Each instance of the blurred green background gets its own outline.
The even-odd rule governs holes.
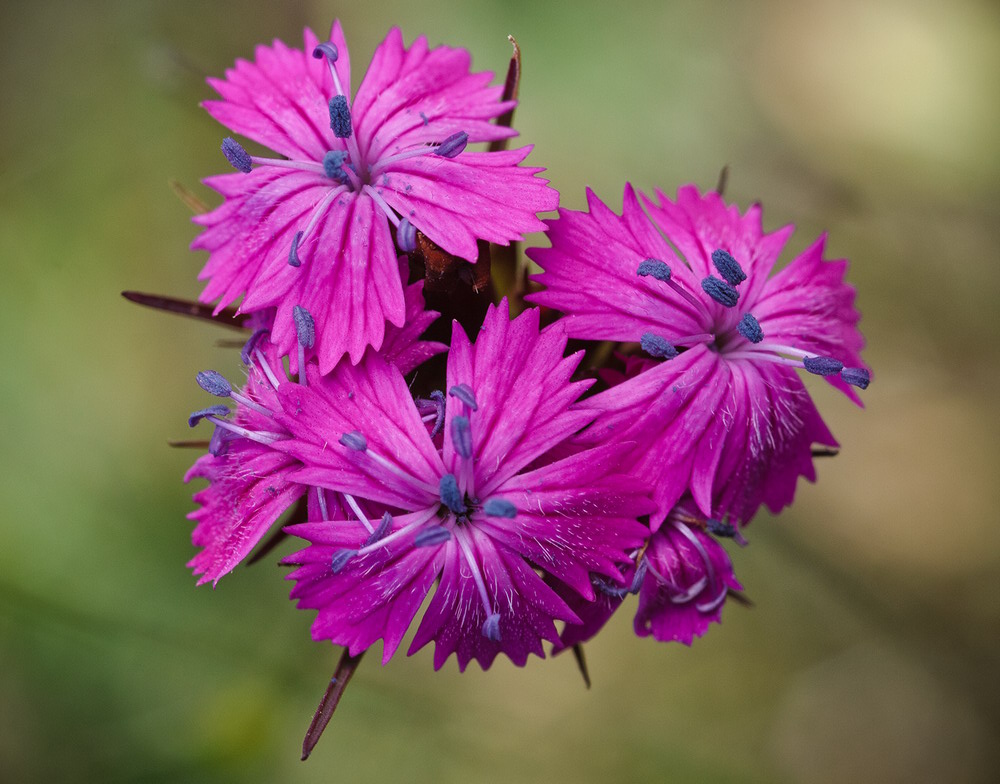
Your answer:
[[[551,3],[499,0],[459,3],[259,2],[207,4],[186,0],[87,3],[9,2],[0,6],[0,259],[2,265],[3,545],[0,549],[0,779],[13,782],[414,781],[987,782],[998,778],[1000,613],[998,263],[1000,14],[986,2],[721,2]],[[475,67],[503,73],[514,33],[524,50],[524,80],[516,124],[570,207],[581,208],[586,184],[618,208],[624,181],[671,191],[686,181],[712,187],[723,164],[731,164],[730,199],[763,202],[767,229],[795,222],[794,252],[828,229],[830,255],[850,257],[875,377],[863,411],[819,388],[820,407],[844,449],[778,520],[761,516],[748,531],[751,546],[732,555],[755,609],[727,606],[723,623],[689,648],[636,639],[624,612],[587,651],[595,686],[586,692],[570,657],[458,673],[453,661],[435,675],[429,649],[384,667],[365,660],[311,761],[298,762],[300,740],[339,653],[308,638],[311,614],[294,611],[274,559],[197,590],[188,569],[190,491],[179,480],[195,454],[166,448],[166,439],[186,436],[186,412],[206,404],[192,377],[206,366],[237,374],[234,352],[216,346],[219,330],[138,309],[118,297],[125,287],[196,297],[202,257],[186,250],[196,230],[166,182],[174,177],[210,199],[198,178],[226,168],[217,147],[225,132],[196,105],[211,94],[204,81],[274,36],[300,45],[303,25],[325,30],[335,15],[345,24],[357,83],[374,47],[390,26],[473,51]]]

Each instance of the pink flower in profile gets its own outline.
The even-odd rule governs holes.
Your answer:
[[[257,48],[255,62],[239,60],[223,79],[208,80],[222,98],[203,104],[220,123],[284,156],[276,159],[253,156],[231,137],[223,141],[223,153],[239,173],[210,177],[204,182],[226,197],[221,207],[194,219],[206,228],[191,246],[211,253],[200,278],[208,280],[202,301],[219,300],[219,309],[243,296],[241,312],[275,309],[272,339],[296,369],[294,308],[303,307],[313,315],[316,331],[315,353],[322,373],[329,372],[345,352],[357,363],[367,346],[381,347],[387,323],[400,326],[404,318],[403,291],[396,273],[396,244],[404,253],[414,250],[417,229],[450,254],[472,261],[477,260],[477,239],[505,245],[543,227],[535,213],[555,209],[559,195],[535,175],[542,169],[519,166],[531,148],[493,152],[466,151],[466,144],[512,137],[516,132],[489,122],[515,105],[501,100],[502,87],[489,85],[491,73],[470,73],[468,52],[444,47],[429,49],[424,37],[405,48],[400,31],[393,28],[378,49],[355,97],[350,98],[351,69],[341,27],[335,22],[328,42],[320,43],[308,28],[304,34],[305,50],[292,49],[281,42]]]
[[[226,405],[218,405],[193,413],[189,421],[192,427],[204,418],[216,426],[209,453],[196,460],[184,479],[207,478],[209,485],[195,493],[194,500],[200,507],[188,516],[197,523],[191,540],[200,550],[188,564],[200,578],[198,584],[217,581],[245,559],[283,513],[308,492],[310,506],[319,520],[342,512],[343,497],[295,482],[289,475],[302,465],[273,444],[290,436],[274,416],[282,407],[278,389],[291,383],[285,376],[277,351],[264,329],[256,331],[243,350],[242,358],[247,370],[247,383],[238,391],[215,370],[198,373],[198,384],[213,395],[231,400],[235,405],[232,418]],[[405,287],[407,318],[403,328],[388,327],[381,355],[405,374],[447,347],[417,338],[439,314],[423,309],[422,281]],[[304,329],[300,343],[310,342],[308,313],[298,317]]]
[[[690,513],[690,499],[686,499],[672,510],[665,523],[652,535],[643,551],[636,553],[638,567],[633,563],[623,570],[624,579],[617,582],[595,579],[596,596],[593,602],[587,603],[572,595],[562,586],[555,586],[581,619],[581,624],[567,623],[554,652],[588,641],[595,636],[620,606],[629,593],[638,593],[639,599],[633,625],[637,636],[651,636],[662,642],[676,641],[690,645],[695,637],[701,637],[713,622],[719,623],[726,598],[731,591],[743,591],[735,577],[731,561],[715,536],[732,536],[737,533],[732,526],[713,520],[704,520]]]
[[[563,326],[571,337],[637,343],[652,362],[633,365],[628,379],[586,402],[603,412],[582,440],[606,441],[610,436],[635,441],[630,470],[652,486],[659,510],[652,520],[654,529],[687,491],[704,517],[747,522],[763,503],[775,512],[791,502],[798,476],[815,477],[811,451],[813,444],[837,446],[798,375],[800,368],[822,376],[860,405],[852,386],[866,388],[870,378],[858,355],[863,345],[852,288],[843,281],[848,262],[823,260],[823,236],[776,274],[769,275],[793,227],[767,234],[762,231],[760,207],[754,206],[744,215],[713,193],[700,194],[694,186],[682,187],[675,202],[657,191],[660,204],[644,197],[648,217],[630,185],[625,190],[623,215],[617,215],[588,190],[589,213],[560,209],[559,218],[548,222],[551,248],[527,251],[544,271],[535,278],[546,288],[528,299],[564,312]]]
[[[537,309],[510,321],[505,303],[490,309],[474,346],[456,323],[446,371],[448,393],[443,442],[436,442],[428,432],[400,374],[371,354],[355,367],[342,362],[332,375],[310,374],[308,388],[282,388],[284,414],[277,419],[293,436],[280,447],[305,466],[290,478],[389,508],[384,528],[375,531],[356,516],[291,526],[288,530],[311,544],[285,561],[299,566],[289,577],[297,582],[292,594],[302,608],[318,609],[312,636],[346,646],[354,656],[382,638],[385,662],[393,656],[428,593],[437,585],[410,647],[410,654],[434,640],[436,669],[454,652],[461,670],[474,658],[486,669],[500,652],[521,666],[530,654],[544,655],[541,642],[558,640],[554,620],[579,620],[542,577],[548,574],[585,599],[593,599],[592,574],[620,580],[619,564],[646,539],[649,530],[636,519],[654,508],[642,488],[616,470],[627,445],[599,446],[551,463],[540,459],[591,420],[594,413],[574,404],[588,383],[569,380],[581,357],[563,358],[566,336],[556,328],[539,333]]]

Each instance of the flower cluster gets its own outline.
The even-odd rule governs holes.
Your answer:
[[[416,41],[408,48],[395,28],[381,44],[355,93],[342,28],[336,22],[325,41],[306,29],[303,50],[275,41],[210,83],[220,97],[204,107],[233,132],[273,151],[273,157],[252,153],[232,135],[222,141],[224,157],[237,171],[205,180],[224,200],[194,220],[204,228],[191,247],[208,252],[202,301],[215,304],[213,317],[250,327],[242,354],[247,380],[240,388],[214,370],[198,373],[199,386],[226,401],[192,413],[189,423],[215,426],[208,449],[186,476],[209,481],[196,495],[193,569],[202,582],[216,583],[270,536],[294,536],[304,544],[285,558],[298,607],[316,611],[312,637],[342,646],[351,662],[381,639],[383,663],[392,658],[410,632],[409,654],[433,642],[435,669],[454,654],[461,670],[473,659],[486,669],[500,653],[522,666],[529,655],[574,648],[594,636],[630,593],[638,595],[635,633],[689,644],[720,619],[727,596],[743,597],[724,542],[746,543],[742,532],[763,504],[775,513],[792,502],[799,477],[815,480],[814,448],[838,446],[803,385],[801,373],[820,375],[857,404],[871,377],[859,355],[863,342],[844,260],[826,260],[822,237],[773,274],[791,227],[766,234],[756,205],[744,213],[717,194],[683,186],[674,199],[657,190],[651,198],[626,185],[620,216],[588,190],[588,209],[539,218],[558,207],[558,193],[523,162],[531,148],[507,150],[518,67],[502,86],[491,86],[492,74],[471,72],[468,52]],[[547,231],[549,246],[526,251],[538,270],[524,299],[490,281],[489,246],[516,243],[533,231]],[[423,297],[432,259],[475,271],[475,287],[458,275],[435,304],[453,318],[450,339]],[[604,365],[581,370],[582,351],[566,356],[570,339],[611,342]]]

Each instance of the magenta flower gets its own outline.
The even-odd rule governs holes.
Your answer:
[[[279,447],[304,465],[291,479],[342,493],[390,508],[380,529],[356,516],[291,526],[288,530],[311,544],[285,561],[299,566],[289,577],[297,582],[292,594],[302,608],[318,609],[312,636],[346,646],[353,656],[383,638],[384,662],[393,656],[427,594],[438,584],[410,647],[410,654],[434,640],[436,669],[454,652],[461,670],[474,658],[486,669],[501,651],[520,666],[531,652],[543,657],[542,640],[557,641],[554,620],[579,620],[542,577],[556,578],[585,599],[593,599],[592,574],[620,580],[619,565],[649,534],[636,518],[654,509],[640,487],[616,470],[627,445],[599,446],[551,463],[539,459],[590,421],[594,413],[573,405],[588,383],[569,381],[580,355],[563,359],[566,338],[560,329],[538,330],[538,310],[530,310],[511,323],[505,303],[490,310],[474,346],[455,324],[447,371],[448,392],[443,442],[437,446],[409,394],[402,375],[371,354],[356,367],[344,362],[327,378],[311,372],[308,388],[282,388],[284,414],[277,418],[293,436]]]
[[[659,641],[678,641],[690,646],[695,637],[701,637],[713,622],[720,623],[723,605],[731,590],[741,591],[742,587],[735,577],[730,559],[721,545],[713,536],[739,535],[732,526],[713,520],[706,521],[689,513],[690,504],[688,499],[672,510],[663,526],[651,536],[645,549],[638,554],[638,569],[633,562],[623,572],[623,579],[617,582],[595,579],[596,596],[593,602],[584,602],[557,584],[556,588],[582,620],[579,624],[567,623],[554,652],[588,641],[595,636],[620,606],[628,593],[638,593],[639,597],[633,628],[638,636],[652,636]]]
[[[405,49],[399,29],[393,29],[378,49],[353,101],[348,53],[339,23],[334,23],[329,42],[320,43],[310,29],[304,32],[305,52],[279,42],[257,48],[255,63],[239,60],[223,79],[208,80],[222,98],[203,104],[215,120],[284,156],[275,159],[253,156],[231,137],[223,141],[223,153],[239,173],[211,177],[204,182],[226,197],[221,207],[194,219],[206,228],[191,246],[211,253],[200,278],[208,280],[202,301],[219,300],[219,309],[243,296],[241,312],[276,309],[272,338],[296,370],[294,308],[303,307],[313,315],[316,333],[315,353],[322,373],[329,372],[345,352],[357,363],[368,345],[381,348],[387,322],[400,327],[404,318],[403,292],[396,273],[396,244],[404,253],[414,250],[417,229],[450,254],[474,262],[479,239],[505,245],[543,227],[535,213],[556,208],[558,194],[536,175],[542,169],[519,166],[531,149],[471,153],[465,145],[514,136],[516,132],[489,122],[515,104],[500,101],[502,87],[489,85],[491,73],[469,73],[470,56],[464,49],[430,48],[422,37]]]
[[[860,405],[852,386],[866,388],[870,377],[858,354],[863,345],[852,288],[843,281],[848,262],[823,260],[823,236],[778,273],[768,277],[793,227],[764,234],[757,205],[742,215],[713,192],[702,195],[691,185],[680,189],[675,203],[658,191],[659,204],[644,197],[648,218],[630,185],[625,190],[623,215],[617,216],[588,190],[589,213],[560,210],[559,218],[548,222],[551,248],[527,251],[545,271],[536,278],[546,288],[528,299],[564,311],[564,326],[570,337],[638,343],[648,361],[634,364],[626,372],[633,377],[586,401],[603,412],[583,439],[599,442],[612,436],[640,443],[632,452],[631,471],[652,485],[659,510],[652,520],[655,529],[686,491],[705,517],[747,522],[763,503],[775,512],[791,502],[798,475],[813,480],[812,444],[836,445],[795,370],[818,373]]]
[[[274,443],[290,436],[273,416],[282,409],[278,389],[289,384],[277,352],[264,330],[258,330],[242,351],[248,377],[242,390],[236,390],[215,370],[198,373],[198,384],[213,395],[231,400],[236,405],[232,418],[226,418],[230,411],[225,405],[217,405],[192,414],[191,426],[206,418],[216,426],[209,453],[196,461],[184,479],[206,478],[210,484],[193,495],[199,508],[187,516],[197,523],[192,535],[192,543],[201,550],[188,564],[200,578],[199,583],[216,582],[246,558],[283,513],[307,492],[316,520],[343,513],[342,498],[302,484],[290,478],[291,472],[302,467],[293,457],[274,448]],[[446,348],[441,344],[417,339],[439,314],[423,309],[422,282],[405,287],[407,319],[402,328],[388,327],[381,355],[405,374],[430,357]],[[301,343],[308,342],[310,335],[303,333]]]

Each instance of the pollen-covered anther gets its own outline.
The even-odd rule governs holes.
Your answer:
[[[439,145],[433,150],[434,154],[440,157],[453,158],[463,152],[467,145],[469,136],[466,132],[460,131],[450,135]]]
[[[756,344],[761,342],[764,338],[764,334],[758,320],[750,313],[745,313],[742,317],[737,327],[739,334],[752,343]]]
[[[385,512],[377,528],[369,536],[363,546],[368,547],[380,541],[385,537],[392,525],[393,519],[389,512]]]
[[[288,264],[293,267],[298,267],[301,265],[301,261],[298,255],[298,248],[304,233],[303,231],[298,231],[293,237],[289,253]]]
[[[505,499],[499,498],[489,498],[483,506],[483,513],[488,516],[512,519],[516,517],[517,513],[517,508],[513,503]]]
[[[473,447],[471,429],[469,419],[464,416],[455,416],[452,420],[451,436],[455,450],[462,458],[467,459],[471,458],[473,454]]]
[[[364,436],[358,431],[352,431],[343,434],[339,440],[340,444],[354,451],[363,452],[367,449],[367,442]]]
[[[493,613],[487,618],[482,627],[482,632],[483,636],[494,642],[501,642],[500,621],[500,617],[499,613]]]
[[[336,181],[341,184],[347,184],[349,180],[348,176],[344,168],[344,164],[347,158],[347,152],[340,150],[330,150],[324,154],[322,163],[324,172],[327,177]]]
[[[315,341],[315,326],[314,321],[309,311],[297,304],[293,309],[293,318],[300,347],[307,349],[313,348]],[[301,373],[304,369],[300,368]]]
[[[657,259],[649,258],[640,263],[637,270],[637,274],[641,277],[650,276],[662,282],[671,280],[671,268],[665,263]]]
[[[668,341],[660,336],[650,333],[644,333],[640,340],[640,346],[644,351],[652,356],[669,360],[675,358],[679,353],[677,349]]]
[[[339,54],[336,45],[330,42],[325,42],[317,45],[313,50],[312,54],[314,58],[319,59],[326,58],[330,63],[334,63],[338,60]]]
[[[817,357],[805,357],[803,360],[803,367],[810,373],[823,376],[835,375],[839,373],[845,368],[841,361],[831,357]]]
[[[226,406],[221,404],[202,409],[191,413],[188,419],[189,427],[194,427],[203,419],[209,417],[215,417],[226,416],[230,413],[230,409]]]
[[[416,249],[416,229],[407,218],[402,218],[398,224],[396,233],[397,243],[401,251],[405,253],[413,253]]]
[[[845,368],[840,372],[840,376],[843,381],[862,390],[867,389],[870,383],[870,372],[863,368]]]
[[[199,386],[205,391],[214,396],[224,398],[232,396],[232,388],[229,382],[219,373],[213,370],[207,370],[197,373],[196,380]]]
[[[736,289],[727,282],[714,277],[715,276],[708,276],[701,281],[701,287],[712,299],[725,307],[730,308],[734,307],[738,301],[739,295]]]
[[[221,149],[229,163],[237,170],[244,173],[250,173],[252,166],[252,159],[248,152],[236,140],[231,137],[227,137],[222,142]]]
[[[330,126],[336,137],[346,139],[352,136],[351,112],[345,95],[334,95],[329,104]]]
[[[457,515],[467,514],[468,509],[464,502],[462,495],[454,475],[449,473],[441,477],[439,485],[440,500],[450,511]]]
[[[358,550],[344,548],[336,551],[331,558],[331,569],[334,574],[339,573],[347,564],[353,558],[358,554]]]
[[[464,383],[460,383],[452,387],[449,391],[449,395],[456,398],[462,402],[473,411],[478,411],[478,405],[473,391],[470,386]]]
[[[422,530],[415,536],[413,543],[415,547],[424,547],[437,545],[451,540],[451,533],[446,527],[434,525]]]
[[[722,249],[716,249],[711,253],[711,258],[714,265],[724,280],[734,287],[747,279],[747,276],[740,265],[730,253]]]

